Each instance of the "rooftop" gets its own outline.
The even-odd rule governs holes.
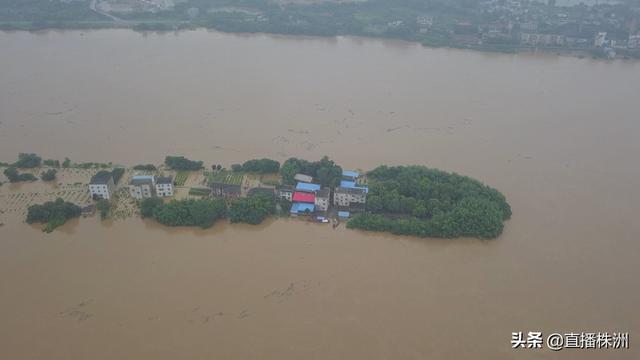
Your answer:
[[[343,170],[342,173],[343,177],[355,178],[359,177],[359,173],[355,171],[353,171]]]
[[[101,171],[97,173],[91,178],[90,184],[97,185],[106,185],[112,178],[112,176],[110,172],[106,171]]]
[[[159,177],[156,179],[156,183],[159,184],[172,184],[173,182],[171,177]]]
[[[294,214],[309,212],[313,212],[315,210],[315,206],[312,204],[295,202],[292,205],[290,212]]]
[[[153,185],[153,179],[148,178],[144,177],[145,178],[137,177],[133,177],[131,181],[130,180],[130,185],[138,186],[147,184],[148,185]]]
[[[319,184],[305,183],[300,182],[296,185],[296,189],[297,191],[314,192],[319,191],[321,187]]]
[[[321,198],[329,198],[330,194],[330,189],[328,188],[323,188],[316,193],[316,197]]]
[[[312,193],[298,192],[294,192],[293,197],[293,201],[296,202],[314,203],[315,201],[315,195]]]

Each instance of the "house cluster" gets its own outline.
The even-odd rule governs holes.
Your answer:
[[[168,197],[173,195],[173,185],[172,178],[168,177],[156,177],[153,175],[137,175],[133,176],[129,184],[129,192],[132,198],[139,199],[154,197],[156,196],[161,197]]]
[[[171,177],[156,177],[152,175],[138,175],[133,176],[129,184],[129,192],[131,196],[136,199],[142,199],[156,196],[161,197],[166,197],[173,196],[173,182]],[[90,194],[93,199],[102,199],[109,200],[113,195],[115,191],[115,184],[111,173],[105,172],[100,172],[92,177],[89,184],[89,190]]]
[[[341,217],[348,217],[351,212],[355,212],[364,211],[368,189],[366,186],[359,184],[359,173],[352,171],[343,171],[342,178],[339,186],[334,189],[333,194],[333,202],[331,199],[332,192],[330,188],[324,187],[313,182],[313,178],[307,175],[299,174],[295,175],[296,185],[284,185],[279,188],[276,195],[281,199],[292,202],[290,213],[295,216],[296,215],[328,212],[332,204],[335,207]]]

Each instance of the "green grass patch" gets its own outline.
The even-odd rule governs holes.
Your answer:
[[[237,185],[241,185],[244,175],[243,173],[227,171],[223,170],[221,171],[217,171],[208,173],[208,177],[210,182]]]
[[[189,195],[198,196],[208,196],[211,192],[212,190],[209,188],[190,188],[189,193]]]
[[[189,176],[189,173],[186,171],[179,171],[176,176],[175,180],[176,186],[184,186],[185,182],[186,182]]]

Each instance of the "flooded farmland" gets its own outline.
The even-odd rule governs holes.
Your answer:
[[[422,164],[475,177],[505,193],[514,213],[501,237],[493,241],[420,239],[368,233],[280,219],[255,227],[218,223],[210,230],[172,229],[135,218],[102,223],[95,217],[76,219],[48,235],[22,222],[27,204],[61,193],[69,200],[85,201],[85,194],[74,184],[88,181],[89,172],[63,173],[63,185],[29,184],[0,186],[0,357],[12,359],[297,359],[636,359],[640,353],[635,344],[640,331],[638,274],[640,270],[640,190],[638,98],[640,91],[640,62],[610,62],[546,55],[507,55],[424,48],[414,44],[354,38],[325,39],[223,34],[204,31],[145,35],[123,30],[85,32],[0,33],[0,161],[12,161],[19,152],[37,152],[43,157],[124,164],[159,162],[168,154],[228,165],[255,157],[316,159],[326,154],[346,168],[368,170],[380,164]],[[630,332],[630,350],[554,352],[510,349],[511,331]]]

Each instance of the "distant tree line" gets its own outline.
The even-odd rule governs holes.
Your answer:
[[[282,177],[284,184],[295,184],[295,179],[294,178],[297,173],[308,175],[313,177],[315,182],[324,186],[332,188],[338,186],[342,177],[342,168],[331,160],[326,155],[319,161],[311,162],[306,160],[295,158],[291,158],[285,161],[280,169],[280,174]]]
[[[81,208],[73,203],[67,202],[60,198],[59,198],[54,201],[46,202],[40,205],[40,204],[33,205],[28,208],[26,221],[28,224],[37,223],[46,223],[42,231],[50,232],[57,227],[63,225],[68,220],[72,218],[79,217],[81,213]]]
[[[170,168],[176,170],[190,171],[194,171],[202,169],[203,165],[203,161],[193,161],[186,158],[182,156],[165,156],[165,164]]]
[[[140,165],[136,165],[132,168],[135,170],[146,171],[153,171],[157,170],[156,166],[152,164],[138,164]]]
[[[419,166],[399,166],[393,167],[381,166],[366,174],[370,188],[367,200],[367,212],[356,216],[348,223],[347,227],[378,231],[389,231],[395,234],[449,238],[462,237],[495,238],[502,233],[504,221],[511,217],[511,209],[504,196],[496,190],[468,177]]]
[[[251,172],[255,173],[264,174],[278,173],[280,169],[280,162],[270,159],[265,158],[261,159],[248,160],[241,165],[239,164],[232,164],[232,170],[237,172],[240,171]]]

